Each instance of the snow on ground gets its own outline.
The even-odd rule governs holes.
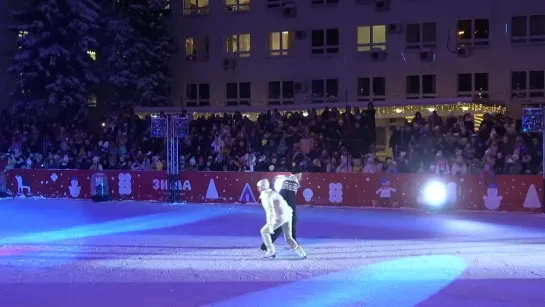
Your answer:
[[[0,202],[0,306],[76,306],[80,307],[95,306],[233,306],[237,307],[308,306],[545,306],[545,217],[538,215],[479,213],[426,214],[418,211],[300,208],[298,238],[310,257],[301,261],[287,247],[282,237],[278,242],[278,258],[262,259],[258,247],[261,243],[259,231],[264,222],[264,211],[258,206],[214,205],[168,205],[159,203],[129,202],[94,203],[86,201],[6,199]]]

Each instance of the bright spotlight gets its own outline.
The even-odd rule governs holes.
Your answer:
[[[281,189],[284,181],[289,177],[281,175],[276,177],[275,178],[273,184],[273,189],[278,192],[280,192]]]
[[[445,204],[447,199],[447,190],[445,184],[438,181],[432,181],[427,183],[423,191],[424,200],[426,205],[433,206],[440,206]]]

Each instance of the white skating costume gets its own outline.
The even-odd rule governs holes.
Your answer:
[[[262,205],[266,212],[266,223],[263,227],[260,232],[267,249],[266,257],[275,257],[275,248],[272,241],[271,234],[273,234],[276,229],[282,227],[286,241],[291,248],[301,257],[306,258],[306,255],[304,251],[292,237],[292,218],[293,210],[282,197],[279,193],[271,189],[268,179],[264,179],[259,181],[257,185],[261,192],[259,198]]]

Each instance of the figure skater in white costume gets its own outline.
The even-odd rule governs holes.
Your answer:
[[[260,192],[260,201],[266,212],[266,218],[267,222],[260,231],[263,241],[267,248],[267,251],[264,257],[275,257],[275,248],[273,244],[271,236],[277,228],[282,227],[286,241],[291,248],[302,258],[306,260],[307,256],[304,251],[292,237],[292,218],[293,210],[282,197],[279,193],[270,188],[270,182],[266,179],[262,179],[257,184],[258,191]]]

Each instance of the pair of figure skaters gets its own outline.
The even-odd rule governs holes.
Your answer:
[[[294,174],[285,179],[279,192],[274,191],[271,187],[269,180],[263,179],[257,183],[257,187],[260,193],[260,201],[266,212],[266,218],[267,222],[260,231],[264,243],[261,245],[261,250],[265,252],[265,257],[275,257],[276,251],[273,243],[280,235],[283,232],[288,245],[303,259],[308,258],[305,252],[296,240],[296,224],[297,220],[296,201],[296,193],[300,186],[299,182],[302,174]]]

